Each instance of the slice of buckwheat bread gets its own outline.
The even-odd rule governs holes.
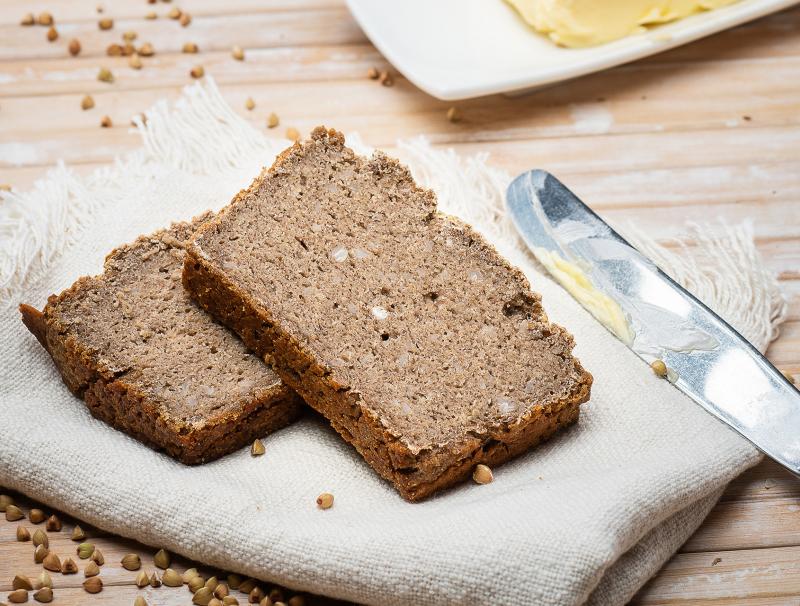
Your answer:
[[[293,421],[301,411],[302,401],[229,330],[217,323],[191,300],[180,283],[185,241],[209,213],[189,223],[179,223],[114,250],[106,259],[103,275],[81,278],[59,295],[52,295],[42,311],[25,304],[20,306],[23,321],[49,353],[69,389],[84,400],[92,415],[185,463],[196,464],[213,460]]]
[[[437,213],[434,193],[416,186],[406,167],[378,152],[370,159],[354,155],[339,132],[317,128],[309,141],[289,148],[221,213],[198,231],[187,247],[183,283],[201,305],[240,334],[247,345],[271,363],[283,380],[324,416],[379,474],[392,482],[403,497],[414,502],[468,477],[477,463],[497,465],[521,453],[579,418],[579,405],[589,399],[592,377],[571,354],[574,338],[562,328],[550,323],[523,274],[508,264],[481,236],[459,220]]]

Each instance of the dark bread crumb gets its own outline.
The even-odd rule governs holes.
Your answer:
[[[216,323],[188,297],[181,284],[181,270],[185,253],[183,243],[208,214],[191,223],[180,223],[114,250],[106,259],[103,275],[81,278],[58,296],[52,294],[42,313],[29,305],[20,305],[24,323],[51,355],[69,389],[84,400],[94,416],[185,463],[202,463],[229,453],[293,420],[300,412],[301,400],[227,329]]]
[[[573,339],[564,329],[549,322],[522,272],[510,266],[480,235],[459,220],[437,213],[434,193],[418,188],[405,167],[378,152],[370,159],[360,158],[345,146],[341,133],[317,128],[308,142],[292,146],[213,220],[206,223],[188,245],[183,284],[204,307],[240,334],[247,345],[270,361],[284,381],[331,421],[332,426],[383,476],[392,481],[404,497],[415,501],[469,476],[475,463],[496,465],[520,453],[578,417],[578,405],[588,400],[592,378],[572,355]]]

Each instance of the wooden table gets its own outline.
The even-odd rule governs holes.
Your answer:
[[[423,133],[438,145],[452,146],[460,153],[490,152],[493,163],[513,173],[537,166],[556,173],[606,218],[619,223],[631,219],[650,233],[665,240],[685,233],[686,220],[706,220],[718,215],[732,222],[754,218],[758,247],[790,296],[790,317],[768,355],[777,366],[800,376],[800,7],[642,61],[514,99],[496,96],[456,104],[465,118],[456,124],[445,119],[450,104],[430,98],[394,72],[394,86],[388,88],[366,77],[369,68],[392,69],[361,33],[340,0],[186,0],[180,7],[191,12],[192,22],[185,28],[165,15],[176,4],[91,0],[0,0],[0,182],[23,190],[60,158],[83,175],[141,144],[129,130],[129,118],[161,98],[175,98],[197,64],[215,77],[226,99],[260,129],[274,110],[281,117],[281,131],[290,126],[305,133],[320,122],[347,132],[357,131],[371,144],[391,151],[397,139]],[[707,521],[633,601],[637,604],[698,604],[762,606],[800,603],[800,483],[771,463],[764,463],[733,482]],[[0,521],[0,591],[5,592],[16,569],[33,569],[29,546],[13,541],[14,524]],[[156,52],[139,71],[129,68],[127,58],[106,57],[105,48],[129,30],[139,33],[138,42],[151,41]],[[95,602],[132,604],[132,574],[118,569]],[[61,37],[50,44],[45,27],[17,25],[25,12],[51,11]],[[149,549],[99,533],[109,562],[126,551]],[[76,578],[55,603],[89,603]],[[186,592],[174,590],[158,593],[155,603],[188,603]],[[117,78],[112,85],[95,79],[99,66],[108,66]],[[71,58],[66,47],[72,37],[81,41],[81,55]],[[99,31],[99,16],[114,18],[113,30]],[[196,42],[199,55],[180,53],[184,42]],[[92,94],[97,107],[81,111],[83,95]],[[245,62],[232,59],[232,46],[245,48]],[[103,115],[111,117],[113,128],[99,127]],[[256,100],[254,111],[244,109],[246,97]],[[149,10],[158,13],[156,21],[143,18]]]

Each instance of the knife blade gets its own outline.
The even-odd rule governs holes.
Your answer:
[[[520,174],[508,187],[506,201],[510,217],[527,246],[555,279],[611,332],[648,364],[660,359],[666,367],[668,380],[708,412],[737,431],[768,456],[800,477],[800,392],[757,350],[723,319],[673,280],[611,228],[554,176],[539,169]]]

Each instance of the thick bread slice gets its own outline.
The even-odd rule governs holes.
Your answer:
[[[329,420],[334,428],[408,500],[417,500],[469,476],[476,463],[498,464],[520,453],[578,418],[580,404],[588,400],[592,378],[572,355],[573,339],[563,328],[550,324],[522,272],[511,267],[481,236],[459,220],[437,213],[434,193],[417,187],[405,167],[379,153],[366,160],[345,147],[342,134],[319,127],[307,143],[294,145],[214,219],[203,226],[188,245],[183,283],[203,307],[240,334],[247,345],[270,361],[283,380]]]
[[[180,283],[185,241],[207,214],[190,223],[180,223],[116,249],[107,256],[103,275],[81,278],[58,296],[52,295],[42,312],[26,304],[20,306],[23,322],[50,354],[70,391],[83,399],[94,416],[185,463],[195,464],[213,460],[293,421],[301,411],[302,401],[229,330],[218,324],[191,300]]]

